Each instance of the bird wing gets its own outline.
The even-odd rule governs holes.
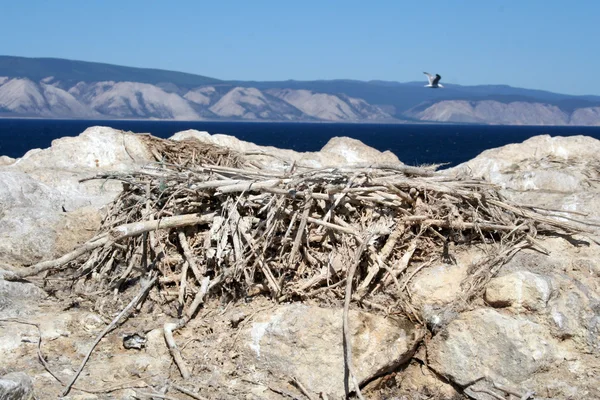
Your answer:
[[[433,83],[434,79],[434,77],[430,74],[426,72],[422,72],[428,77],[429,84],[431,85]]]
[[[435,78],[432,83],[433,85],[437,85],[441,79],[441,76],[438,74],[436,74]]]

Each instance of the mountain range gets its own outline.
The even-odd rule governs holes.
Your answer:
[[[128,67],[99,63],[49,58],[30,58],[0,55],[0,117],[78,118],[83,119],[143,119],[305,121],[407,123],[423,122],[540,125],[600,125],[600,96],[577,96],[499,85],[462,86],[444,82],[445,89],[428,89],[423,87],[425,82],[357,81],[353,80],[281,81],[227,81],[182,72]]]

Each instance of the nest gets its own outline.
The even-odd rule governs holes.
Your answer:
[[[462,287],[461,304],[451,304],[456,309],[467,306],[480,295],[486,284],[515,253],[528,246],[544,251],[535,236],[547,234],[571,235],[582,231],[582,225],[571,219],[557,219],[551,211],[515,204],[503,198],[492,184],[469,178],[459,178],[436,172],[434,167],[422,168],[400,164],[360,165],[331,168],[310,168],[291,164],[282,170],[263,167],[250,155],[195,141],[178,142],[145,136],[144,140],[157,161],[137,172],[99,175],[91,179],[116,180],[123,182],[123,190],[109,207],[99,233],[80,247],[58,259],[43,262],[4,279],[20,279],[48,271],[62,275],[78,295],[92,299],[99,313],[121,311],[98,337],[65,392],[69,392],[94,348],[103,336],[135,310],[146,312],[159,309],[178,319],[178,323],[165,323],[164,330],[166,342],[184,379],[190,375],[171,333],[191,320],[207,297],[218,297],[233,301],[263,294],[278,302],[311,300],[323,303],[344,303],[344,336],[348,344],[348,308],[351,301],[387,313],[399,310],[413,320],[423,322],[422,313],[412,300],[409,283],[416,274],[434,265],[455,263],[455,253],[478,246],[486,255],[471,265]],[[346,346],[345,361],[353,379],[351,346]]]
[[[69,273],[80,293],[94,293],[98,300],[117,305],[120,294],[139,281],[154,278],[158,292],[146,299],[168,308],[179,317],[189,321],[207,296],[226,296],[230,301],[265,293],[276,301],[316,299],[321,302],[339,301],[349,278],[355,302],[383,311],[399,308],[411,317],[420,321],[420,313],[411,302],[408,283],[415,274],[431,265],[454,262],[453,252],[476,245],[485,249],[486,257],[470,267],[467,280],[462,284],[466,302],[476,298],[487,282],[515,252],[527,246],[538,246],[536,235],[548,233],[572,234],[579,231],[578,227],[503,199],[494,186],[478,180],[449,177],[430,169],[401,165],[364,165],[335,168],[310,168],[291,165],[282,172],[260,167],[247,156],[224,148],[195,141],[174,142],[149,136],[144,139],[158,161],[136,173],[99,175],[95,179],[120,180],[124,190],[111,205],[98,235],[74,252],[30,268],[26,276],[48,269],[76,268]]]

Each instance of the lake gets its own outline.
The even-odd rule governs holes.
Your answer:
[[[66,136],[77,136],[89,126],[101,125],[138,133],[149,133],[162,138],[167,138],[180,131],[190,129],[231,135],[246,141],[299,151],[318,151],[334,136],[345,136],[357,139],[381,151],[389,150],[396,154],[400,160],[409,165],[444,163],[453,166],[473,158],[484,150],[522,141],[537,135],[565,136],[584,135],[600,139],[600,127],[544,126],[513,126],[418,124],[366,124],[330,123],[229,122],[124,120],[80,120],[0,119],[0,154],[15,158],[20,157],[31,149],[49,147],[52,140]]]

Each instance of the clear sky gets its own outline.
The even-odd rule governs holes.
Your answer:
[[[502,84],[574,94],[600,94],[600,81],[593,78],[600,67],[600,1],[596,0],[488,0],[402,1],[252,0],[226,1],[80,0],[32,1],[0,0],[0,54],[34,57],[54,57],[183,71],[223,79],[258,80],[285,80],[342,79],[408,81],[423,80],[423,71],[442,74],[443,81],[467,85],[480,84]]]

